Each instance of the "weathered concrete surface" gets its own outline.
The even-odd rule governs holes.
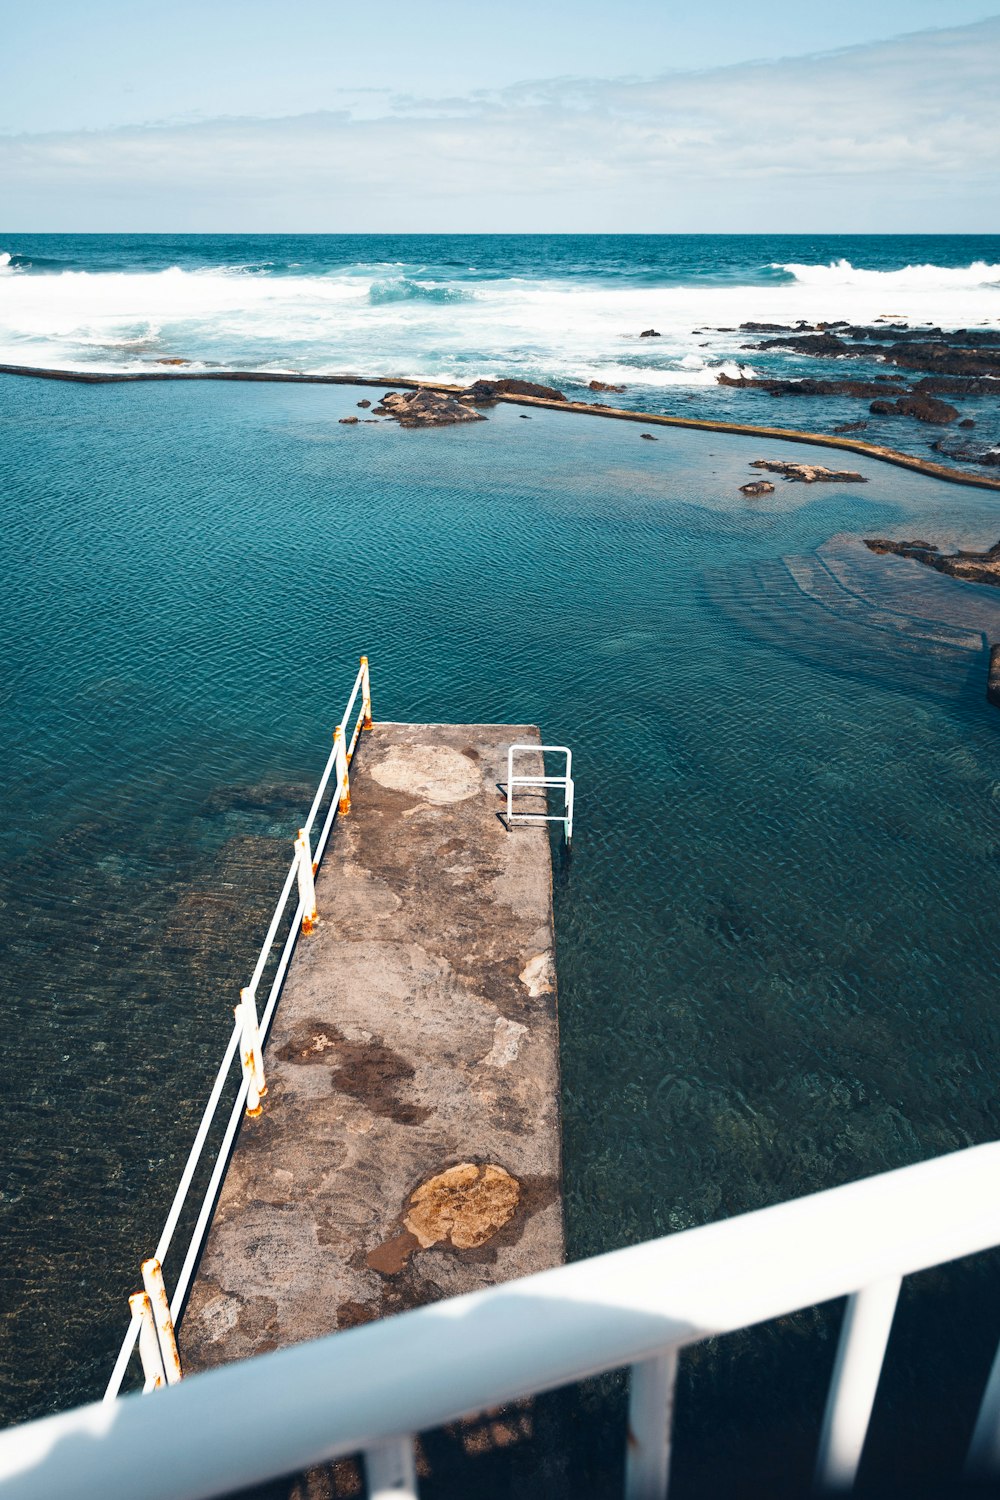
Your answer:
[[[556,1264],[563,1260],[557,1023],[549,841],[545,825],[519,825],[509,834],[500,818],[508,743],[539,740],[537,730],[520,726],[377,725],[362,741],[352,767],[352,812],[338,821],[316,885],[320,925],[299,941],[265,1054],[269,1090],[261,1117],[243,1124],[179,1336],[185,1370],[204,1369]]]

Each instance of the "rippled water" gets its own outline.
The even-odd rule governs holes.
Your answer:
[[[861,550],[850,538],[880,532],[988,544],[1000,531],[995,499],[861,461],[867,486],[780,486],[765,502],[740,496],[750,458],[783,456],[748,440],[673,430],[645,443],[635,426],[501,406],[486,423],[434,432],[337,425],[363,393],[340,388],[194,386],[74,388],[0,377],[0,490],[4,511],[3,838],[5,1097],[3,1417],[11,1421],[99,1394],[123,1329],[126,1295],[161,1222],[242,983],[361,650],[371,655],[376,718],[532,721],[577,755],[578,836],[556,876],[568,1233],[574,1257],[686,1227],[998,1136],[995,904],[1000,884],[1000,716],[985,703],[985,639],[1000,638],[994,595]],[[807,1471],[836,1324],[817,1312],[756,1340],[724,1340],[689,1359],[680,1401],[679,1494],[783,1493]],[[959,1452],[1000,1323],[1000,1303],[983,1272],[926,1278],[906,1297],[873,1439],[872,1474]]]

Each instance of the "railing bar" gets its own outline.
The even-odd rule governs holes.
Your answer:
[[[223,1090],[238,1048],[239,1028],[235,1024],[204,1111],[201,1122],[161,1234],[153,1254],[162,1264],[168,1249],[182,1209],[183,1201],[192,1180]]]
[[[631,1365],[624,1492],[625,1500],[664,1500],[668,1489],[674,1399],[679,1352],[674,1348],[655,1358]]]
[[[162,1263],[172,1240],[239,1046],[240,1028],[237,1024],[233,1029],[153,1255]],[[227,1165],[246,1094],[245,1081],[238,1092],[175,1290],[170,1315],[177,1322],[208,1226],[222,1175]],[[255,994],[274,943],[297,873],[297,859],[292,859],[248,987]],[[268,1001],[260,1023],[261,1043],[265,1040],[300,928],[302,908],[299,902],[270,990]],[[104,1395],[105,1401],[113,1401],[119,1392],[140,1333],[141,1318],[133,1314]],[[305,824],[306,834],[312,827],[336,762],[336,744],[327,760]],[[315,854],[315,863],[319,864],[339,807],[335,796],[326,819]],[[356,677],[341,724],[341,732],[348,722],[364,680],[364,662]],[[349,754],[353,752],[365,718],[363,705],[353,732]]]
[[[104,1402],[112,1402],[116,1399],[136,1345],[141,1325],[141,1318],[134,1313],[103,1397]]]
[[[306,832],[310,831],[317,812],[327,789],[336,758],[336,752],[334,747],[329,755],[312,803],[303,826]]]
[[[175,1324],[179,1322],[190,1282],[206,1234],[210,1224],[221,1180],[227,1168],[234,1138],[241,1119],[246,1098],[248,1081],[244,1079],[241,1083],[212,1174],[171,1301],[171,1316]],[[302,905],[298,902],[259,1026],[262,1047],[266,1039],[285,975],[300,931],[303,911]]]
[[[153,1255],[162,1264],[183,1208],[184,1201],[200,1159],[223,1090],[236,1053],[239,1037],[239,1028],[234,1026],[225,1054],[219,1068],[194,1141],[191,1148]],[[119,1390],[139,1333],[140,1319],[133,1317],[105,1392],[105,1400],[114,1399]]]
[[[241,1080],[207,1189],[202,1200],[202,1205],[174,1291],[170,1306],[171,1318],[178,1325],[190,1281],[213,1213],[221,1179],[227,1167],[234,1139],[244,1110],[250,1077],[246,1077]]]
[[[342,732],[346,732],[346,728],[352,710],[358,694],[361,688],[363,677],[363,669],[359,671],[355,681],[354,686],[340,724]]]
[[[901,1284],[900,1276],[889,1276],[848,1296],[821,1434],[815,1474],[815,1489],[821,1493],[848,1490],[853,1486],[868,1429]]]
[[[362,729],[364,718],[364,708],[362,706],[352,734],[351,739],[347,747],[347,755],[349,761],[352,758]]]
[[[289,896],[297,875],[297,858],[292,858],[283,887],[271,919],[269,927],[250,980],[247,986],[255,995],[259,981],[262,975]]]

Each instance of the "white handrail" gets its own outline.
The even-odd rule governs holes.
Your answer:
[[[1000,1144],[993,1143],[501,1285],[189,1378],[147,1401],[132,1395],[111,1406],[96,1403],[0,1434],[0,1471],[4,1500],[42,1500],[66,1492],[81,1500],[128,1494],[131,1500],[207,1500],[361,1450],[403,1455],[412,1434],[619,1367],[647,1364],[636,1399],[646,1457],[631,1467],[631,1494],[654,1494],[646,1481],[664,1475],[673,1352],[700,1340],[760,1323],[1000,1244]],[[665,1429],[656,1442],[655,1411],[660,1407]]]
[[[233,1028],[153,1255],[162,1265],[173,1238],[240,1045],[241,1026],[238,1022]],[[205,1237],[247,1097],[245,1080],[237,1091],[227,1126],[170,1304],[171,1316],[175,1322],[180,1315]],[[371,705],[368,657],[362,657],[347,707],[337,729],[342,741],[346,738],[352,712],[361,692],[363,705],[352,730],[346,757],[349,765],[362,729],[371,727]],[[247,988],[255,997],[297,877],[300,855],[296,854],[290,865]],[[261,1044],[265,1041],[304,915],[300,902],[293,916],[259,1028]],[[117,1398],[140,1333],[141,1316],[133,1313],[103,1398],[108,1403]],[[338,734],[317,787],[303,830],[307,840],[333,773],[338,769]],[[342,767],[315,853],[315,865],[319,865],[335,818],[347,773]]]

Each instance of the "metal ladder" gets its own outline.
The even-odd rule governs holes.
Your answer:
[[[508,829],[516,822],[544,821],[562,822],[567,846],[571,845],[573,829],[574,785],[572,777],[572,752],[568,747],[556,745],[545,745],[513,744],[508,749],[506,792],[507,796],[506,817]],[[513,809],[514,787],[562,788],[564,797],[564,810],[562,814],[515,813]],[[560,776],[514,776],[514,757],[516,752],[548,753],[565,755],[565,773]]]

